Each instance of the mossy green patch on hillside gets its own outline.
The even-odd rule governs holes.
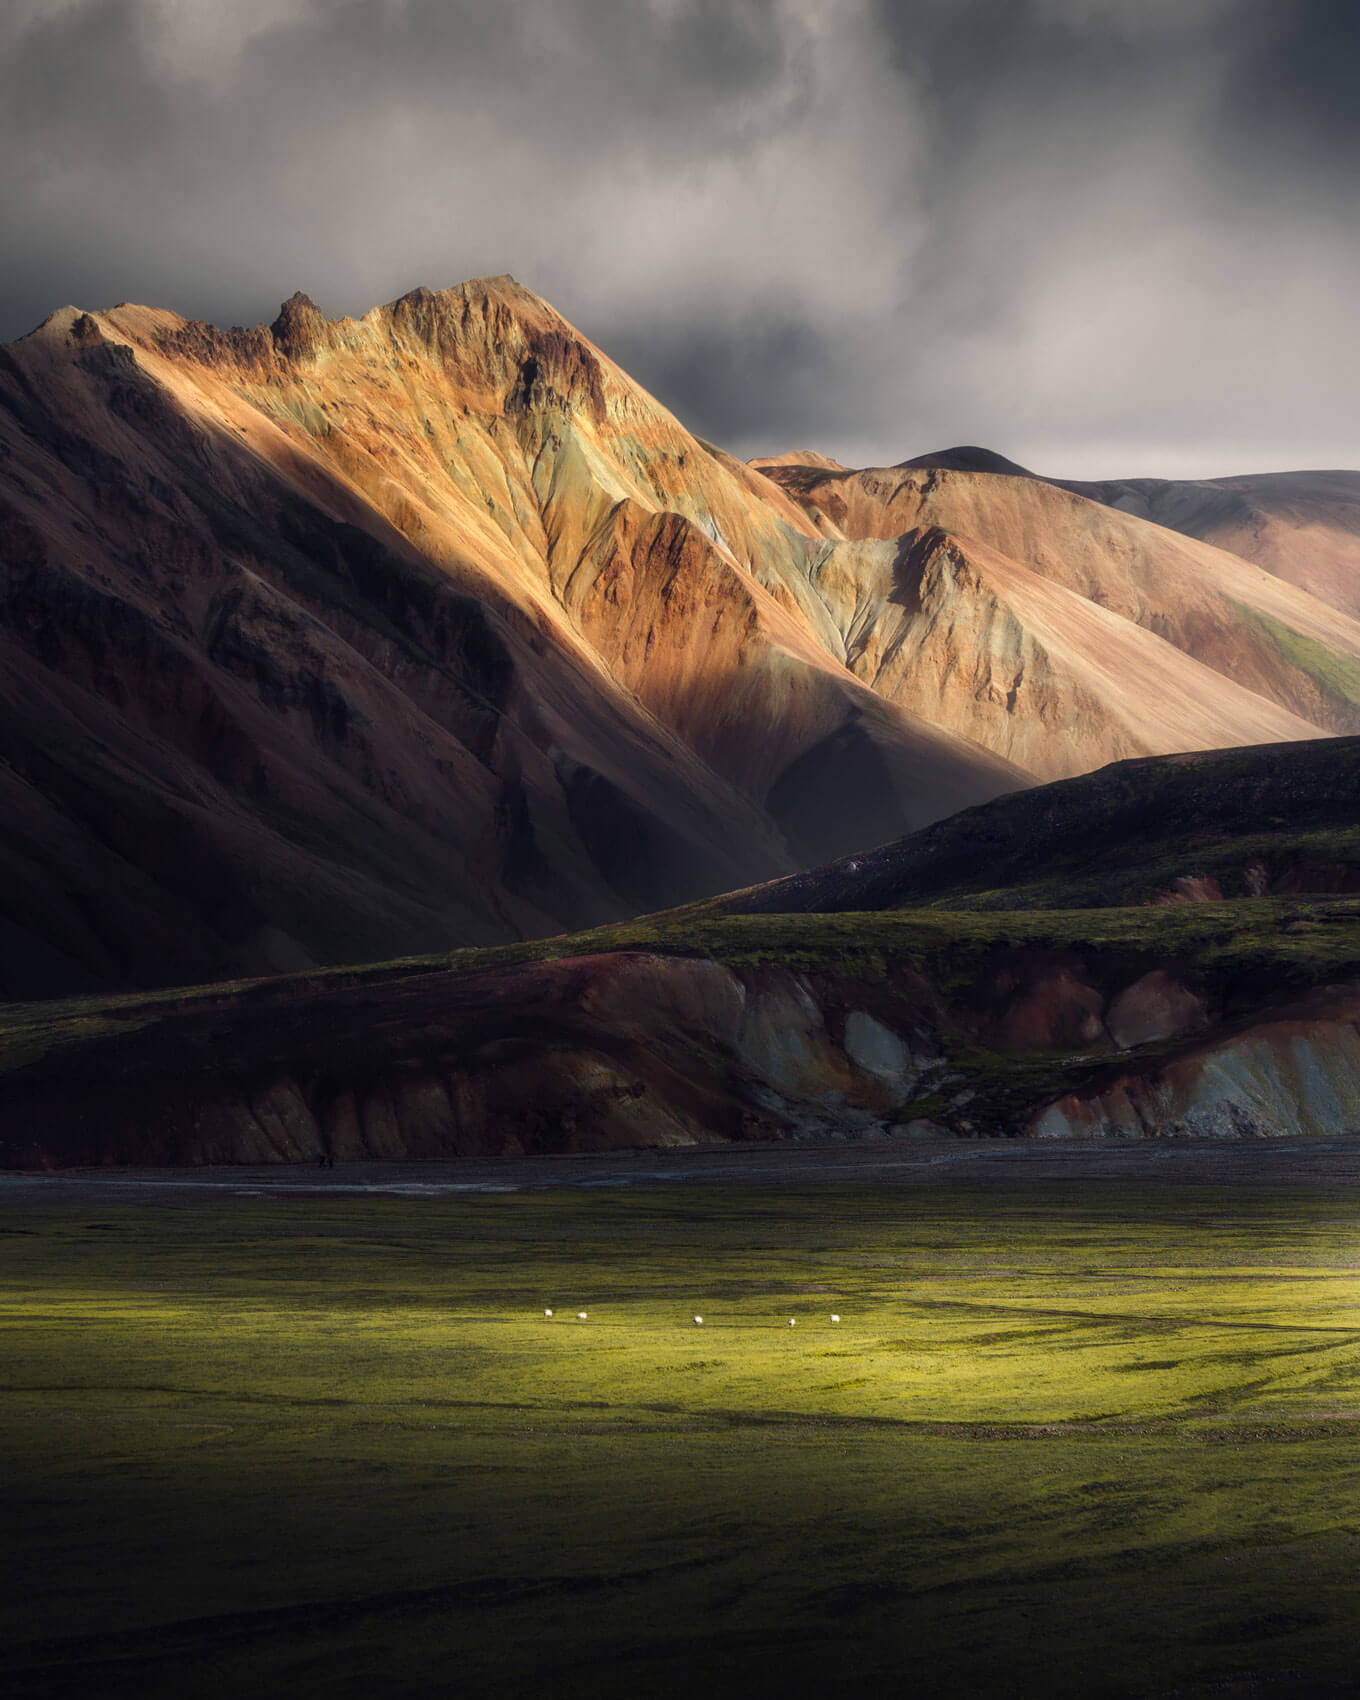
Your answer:
[[[1304,674],[1314,682],[1330,705],[1360,717],[1360,661],[1330,648],[1260,610],[1233,603],[1243,622],[1264,634],[1281,659]]]
[[[1356,1676],[1358,1538],[1347,1512],[1360,1459],[1359,1200],[1348,1191],[1097,1186],[1087,1188],[600,1191],[417,1199],[261,1199],[205,1191],[146,1206],[66,1204],[51,1186],[22,1209],[0,1201],[0,1459],[8,1485],[0,1628],[8,1681],[17,1695],[370,1700],[449,1692],[597,1700],[846,1691],[1083,1699],[1204,1691],[1246,1670],[1327,1695]]]

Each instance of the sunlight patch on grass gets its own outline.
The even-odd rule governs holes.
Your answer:
[[[430,1690],[453,1660],[469,1692],[667,1696],[834,1679],[851,1646],[864,1693],[896,1693],[903,1676],[951,1695],[1147,1695],[1242,1668],[1344,1669],[1356,1637],[1353,1575],[1360,1539],[1342,1511],[1360,1468],[1360,1201],[1344,1193],[1093,1188],[995,1192],[887,1189],[523,1194],[434,1199],[240,1200],[107,1209],[96,1224],[50,1204],[22,1213],[26,1234],[0,1237],[0,1414],[16,1573],[0,1596],[0,1636],[30,1693],[372,1696]]]

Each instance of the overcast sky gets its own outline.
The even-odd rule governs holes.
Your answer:
[[[1360,13],[1356,0],[97,0],[0,0],[0,339],[24,333],[57,305],[142,300],[222,323],[267,321],[298,287],[330,313],[359,313],[410,288],[508,271],[548,299],[699,431],[741,453],[812,446],[856,464],[888,463],[953,443],[981,443],[1054,475],[1196,475],[1360,463]]]

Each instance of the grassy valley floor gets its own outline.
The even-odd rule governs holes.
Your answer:
[[[1055,1181],[1029,1185],[604,1187],[403,1196],[256,1190],[239,1184],[137,1195],[61,1182],[0,1192],[0,1467],[6,1487],[0,1650],[16,1695],[173,1697],[628,1696],[839,1694],[942,1696],[1338,1696],[1355,1692],[1360,1662],[1360,1186]]]

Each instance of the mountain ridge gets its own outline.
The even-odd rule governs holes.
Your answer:
[[[973,445],[923,454],[898,464],[902,468],[985,471],[1047,483],[1237,554],[1353,617],[1360,614],[1360,472],[1338,468],[1223,476],[1194,480],[1146,476],[1097,480],[1073,480],[1036,473],[994,452]]]
[[[404,295],[357,318],[328,319],[299,292],[269,325],[227,331],[131,303],[98,314],[66,307],[0,354],[0,731],[2,996],[168,984],[550,934],[691,900],[891,840],[988,797],[1123,756],[1349,729],[1360,627],[1244,562],[1068,493],[1020,513],[1009,476],[938,472],[844,473],[811,453],[756,469],[702,442],[546,303],[509,277]],[[820,480],[857,489],[859,536],[838,527],[811,497]],[[1198,571],[1213,585],[1197,598],[1181,581]]]
[[[805,628],[822,615],[795,574],[768,566],[808,530],[788,500],[739,463],[712,456],[536,297],[508,280],[442,293],[417,291],[358,320],[329,321],[296,296],[270,328],[225,333],[136,305],[96,315],[66,308],[0,356],[0,540],[8,685],[0,775],[9,803],[8,990],[145,983],[388,954],[392,947],[517,936],[632,912],[795,862],[763,795],[787,767],[848,739],[883,776],[867,822],[874,837],[1025,778],[988,754],[877,702]],[[624,553],[629,574],[703,598],[717,586],[709,623],[741,621],[751,735],[727,740],[721,772],[675,728],[735,662],[685,633],[690,685],[643,700],[625,681],[626,656],[600,652],[558,599],[629,503],[645,513],[680,510],[675,551]],[[836,784],[834,756],[793,792]],[[664,638],[667,595],[640,642]],[[705,465],[697,500],[684,487],[693,461]],[[734,704],[708,712],[741,730]]]

